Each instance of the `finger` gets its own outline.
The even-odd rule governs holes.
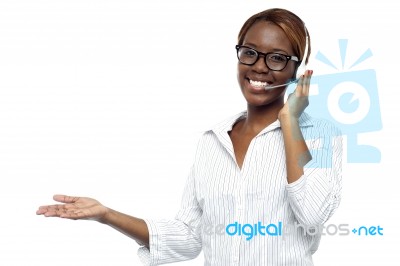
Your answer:
[[[39,213],[42,214],[46,217],[61,217],[61,215],[63,215],[66,211],[65,209],[53,208],[46,208],[48,209],[44,209]]]
[[[36,212],[37,215],[41,215],[47,212],[48,210],[47,206],[40,206]]]
[[[43,214],[46,217],[60,217],[61,214],[62,216],[62,212],[54,210],[49,210]]]
[[[302,89],[302,93],[304,96],[308,96],[309,94],[310,82],[313,71],[311,70],[307,70],[304,75],[304,81]]]
[[[79,197],[75,197],[64,195],[57,194],[53,196],[53,199],[56,201],[64,203],[74,203],[79,200]]]
[[[48,207],[50,208],[46,208],[41,211],[44,216],[49,217],[56,217],[67,218],[76,219],[82,216],[83,216],[84,213],[82,211],[75,209],[68,209],[61,205],[55,205],[53,206]]]
[[[296,89],[296,95],[299,97],[308,96],[309,91],[310,75],[311,72],[308,70],[306,70],[304,74],[300,77],[298,84],[298,86]]]
[[[65,209],[64,205],[56,204],[56,205],[40,206],[38,210],[38,212],[42,213],[45,212],[60,210],[61,210]]]
[[[305,77],[303,76],[305,75],[301,75],[301,77],[299,78],[295,92],[296,96],[298,97],[302,95],[303,86]]]
[[[40,206],[37,211],[36,213],[39,214],[43,214],[47,212],[51,212],[57,210],[61,209],[60,208],[59,205],[50,205],[46,206]]]

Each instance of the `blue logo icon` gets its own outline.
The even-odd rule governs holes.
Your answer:
[[[306,110],[312,116],[328,120],[338,127],[343,135],[347,137],[347,163],[378,163],[382,160],[380,150],[372,145],[360,144],[358,140],[358,134],[363,133],[378,131],[382,129],[382,124],[376,75],[375,70],[371,69],[350,71],[354,66],[358,65],[373,55],[369,48],[348,68],[344,72],[348,40],[344,39],[339,39],[339,46],[342,64],[342,71],[339,72],[337,67],[323,54],[319,50],[316,56],[317,60],[335,69],[337,73],[313,76],[311,80],[311,86],[317,87],[318,94],[309,96],[309,105]],[[328,135],[324,142],[330,143],[330,138]]]

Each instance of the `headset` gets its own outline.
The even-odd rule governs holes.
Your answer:
[[[301,63],[297,69],[296,74],[296,78],[293,78],[291,79],[286,83],[278,85],[271,86],[267,85],[263,88],[266,90],[283,87],[293,83],[297,83],[298,82],[300,78],[306,70],[306,59],[308,55],[309,46],[308,39],[309,39],[308,32],[304,23],[304,29],[306,38],[305,51],[303,57],[303,61],[302,59]]]

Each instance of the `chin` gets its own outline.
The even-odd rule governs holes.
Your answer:
[[[264,94],[259,94],[245,93],[244,96],[248,106],[257,107],[266,107],[270,105],[278,103],[278,102],[283,104],[284,100],[284,91],[280,92],[282,93],[276,94],[272,94],[268,93]]]

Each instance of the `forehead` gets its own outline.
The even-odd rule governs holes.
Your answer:
[[[250,45],[260,50],[266,51],[270,51],[277,50],[284,51],[288,53],[294,53],[291,42],[290,41],[285,33],[280,27],[273,23],[268,21],[257,21],[252,25],[244,36],[243,45]]]

